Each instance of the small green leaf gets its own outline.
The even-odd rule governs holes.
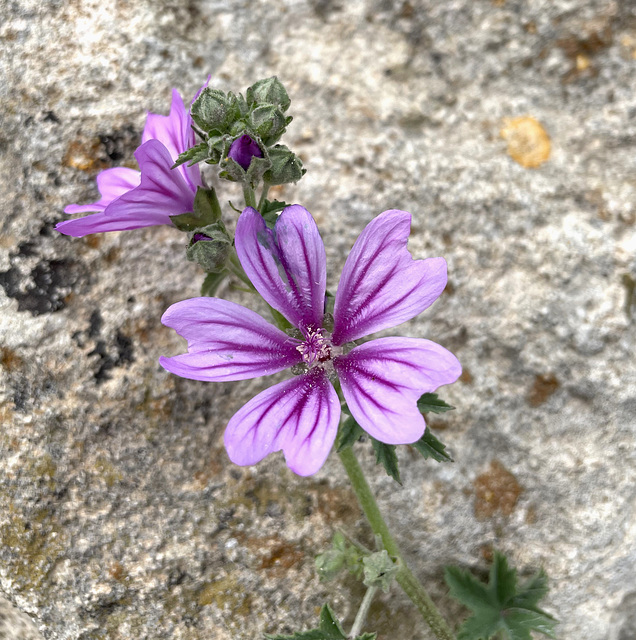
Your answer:
[[[371,442],[376,455],[376,464],[382,464],[388,475],[392,477],[397,482],[401,484],[396,451],[396,446],[383,443],[371,437]]]
[[[458,640],[488,640],[498,634],[510,640],[532,640],[531,632],[535,631],[555,639],[554,630],[556,620],[538,607],[538,601],[547,594],[547,578],[542,571],[520,586],[517,585],[516,570],[510,568],[504,555],[495,551],[494,561],[490,571],[488,585],[483,584],[468,572],[456,567],[446,567],[445,578],[450,590],[451,595],[473,611],[473,615],[463,623],[457,635]]]
[[[226,270],[215,273],[208,273],[203,282],[201,288],[201,296],[214,297],[220,285],[228,274]]]
[[[377,638],[377,633],[373,632],[368,632],[356,637],[354,640],[376,640]]]
[[[436,393],[424,393],[419,399],[417,403],[418,409],[421,413],[444,413],[455,408],[451,406],[444,401],[440,399]]]
[[[421,439],[411,445],[426,459],[431,458],[439,462],[451,462],[454,460],[446,451],[445,445],[438,440],[432,433],[429,427],[427,427],[425,432]]]
[[[337,453],[350,447],[364,435],[364,431],[350,415],[342,425],[339,432],[337,442]]]
[[[273,201],[265,200],[260,212],[268,228],[273,229],[281,211],[289,205],[287,203],[275,200]]]
[[[195,164],[208,159],[209,155],[209,147],[207,142],[203,142],[194,146],[179,154],[178,158],[171,168],[173,169],[187,162],[189,167]]]

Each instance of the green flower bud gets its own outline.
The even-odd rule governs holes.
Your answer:
[[[222,222],[219,221],[215,223],[197,230],[194,234],[186,250],[186,256],[189,261],[196,262],[208,273],[220,272],[224,267],[231,250],[232,242]]]
[[[268,146],[273,145],[282,135],[285,131],[286,127],[292,119],[291,117],[286,117],[279,107],[272,105],[263,105],[255,108],[250,115],[250,124],[253,130],[258,134],[265,145]]]
[[[247,89],[247,102],[250,107],[257,105],[270,105],[279,106],[284,113],[289,107],[291,102],[287,93],[284,87],[277,77],[273,77],[257,81],[257,82]]]
[[[193,120],[203,131],[208,132],[216,131],[220,134],[224,134],[234,119],[234,111],[231,99],[219,90],[207,87],[202,90],[200,94],[192,104],[190,112]]]
[[[297,182],[307,171],[303,168],[301,160],[290,150],[285,145],[277,145],[267,150],[271,164],[271,168],[266,171],[263,178],[271,185],[276,185]]]
[[[385,593],[388,592],[390,585],[399,570],[399,566],[391,558],[385,549],[365,557],[362,560],[363,566],[364,578],[363,582],[368,588],[373,586],[381,588]]]

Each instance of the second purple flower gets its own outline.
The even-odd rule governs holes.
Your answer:
[[[217,298],[196,298],[176,303],[166,311],[161,321],[188,340],[188,353],[159,360],[164,368],[182,377],[208,381],[243,380],[271,374],[293,367],[299,374],[260,393],[234,415],[225,431],[225,443],[230,459],[238,465],[253,465],[273,451],[283,450],[288,466],[298,475],[310,475],[318,471],[326,459],[336,437],[341,412],[340,401],[332,383],[338,378],[348,408],[358,424],[377,440],[389,444],[414,443],[424,434],[425,421],[416,404],[421,395],[458,380],[462,368],[454,355],[433,341],[410,338],[380,338],[357,345],[356,340],[412,319],[435,301],[447,284],[446,263],[443,258],[413,260],[407,248],[411,215],[399,210],[386,211],[367,225],[347,258],[335,299],[333,328],[325,322],[326,258],[323,242],[311,213],[297,204],[284,209],[271,231],[257,210],[247,207],[237,222],[235,245],[241,265],[262,298],[299,330],[291,336],[265,321],[261,316],[237,304]]]

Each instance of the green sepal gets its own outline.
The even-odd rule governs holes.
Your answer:
[[[418,410],[422,413],[430,413],[428,412],[439,414],[455,409],[444,401],[440,399],[436,393],[426,393],[421,396],[417,402]]]
[[[172,222],[181,231],[191,232],[195,230],[217,222],[221,217],[221,209],[214,188],[206,189],[202,187],[198,187],[194,200],[193,208],[193,212],[186,213],[170,216]]]
[[[201,233],[210,239],[195,241],[194,234],[189,244],[186,249],[186,258],[190,261],[198,263],[206,272],[211,273],[223,270],[232,249],[232,241],[228,234],[222,221],[220,220],[212,224],[197,229],[197,233]]]
[[[201,296],[210,297],[214,297],[221,283],[228,276],[228,272],[224,270],[218,272],[208,273],[203,282],[201,288]]]
[[[210,154],[209,149],[208,142],[203,142],[194,146],[179,154],[178,158],[171,168],[173,169],[187,162],[189,163],[188,166],[191,166],[202,161],[207,160]]]
[[[453,462],[453,458],[446,452],[446,446],[435,437],[428,426],[427,426],[424,434],[421,439],[411,445],[426,459],[431,458],[438,462]]]
[[[260,212],[268,228],[273,229],[280,212],[289,205],[284,202],[275,200],[273,201],[265,200]]]
[[[254,189],[263,179],[263,177],[272,165],[267,149],[261,144],[256,136],[252,137],[259,145],[264,152],[264,156],[259,158],[254,155],[251,159],[250,164],[247,170],[243,169],[234,159],[226,156],[220,163],[221,170],[219,177],[236,182],[248,183]]]
[[[365,586],[381,588],[386,593],[388,592],[391,584],[395,578],[399,570],[399,565],[393,561],[386,550],[384,549],[362,558],[364,578],[363,582]]]
[[[372,437],[370,438],[376,457],[376,463],[382,465],[389,476],[401,485],[401,482],[398,465],[398,461],[396,451],[396,445],[392,445],[380,442]]]
[[[263,175],[264,180],[271,185],[277,185],[297,182],[306,172],[299,157],[284,145],[276,145],[268,149],[268,153],[271,164],[267,171]]]
[[[275,323],[278,328],[284,331],[295,328],[285,317],[282,313],[272,307],[268,305],[273,319]]]
[[[364,551],[349,542],[341,532],[337,531],[332,540],[332,547],[326,551],[318,555],[315,560],[315,567],[321,579],[326,580],[332,580],[341,570],[345,569],[357,578],[361,578],[363,571],[363,563]]]
[[[464,622],[458,631],[457,640],[488,640],[496,635],[511,640],[532,640],[531,631],[539,632],[551,638],[555,638],[554,628],[557,622],[552,616],[539,608],[538,603],[547,593],[547,577],[542,570],[522,585],[517,586],[516,570],[510,568],[504,555],[495,551],[493,564],[490,569],[488,585],[484,584],[468,572],[457,567],[445,567],[445,578],[450,590],[450,595],[472,610],[473,615]]]
[[[289,108],[291,101],[283,85],[276,76],[265,79],[261,79],[248,88],[246,92],[247,104],[250,108],[256,105],[272,105],[279,106],[283,112]]]
[[[340,428],[336,443],[336,451],[340,452],[350,447],[362,437],[365,433],[352,416],[349,415]]]

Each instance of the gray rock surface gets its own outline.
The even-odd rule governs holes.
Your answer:
[[[442,393],[458,410],[431,420],[432,428],[451,448],[456,463],[441,466],[400,451],[403,487],[380,474],[367,447],[358,447],[380,502],[409,559],[443,610],[456,618],[459,610],[448,597],[441,573],[448,562],[484,571],[493,548],[501,549],[525,572],[544,566],[552,583],[545,607],[560,619],[560,639],[631,639],[636,581],[636,366],[634,361],[636,298],[636,6],[632,1],[410,0],[179,1],[0,0],[0,192],[0,588],[11,604],[32,617],[45,640],[253,638],[315,623],[318,608],[326,599],[351,622],[362,592],[349,580],[320,584],[312,563],[338,526],[368,542],[369,535],[338,460],[334,456],[314,478],[296,478],[275,455],[253,469],[233,468],[223,451],[221,435],[229,417],[268,382],[206,384],[175,378],[158,367],[158,356],[180,352],[183,342],[158,320],[170,303],[197,295],[200,272],[183,258],[183,239],[177,231],[161,228],[72,239],[53,232],[65,204],[95,199],[94,177],[101,168],[132,163],[147,110],[167,113],[171,86],[191,97],[210,72],[215,87],[240,91],[258,78],[277,74],[290,90],[294,120],[285,141],[303,156],[308,174],[279,196],[304,204],[317,217],[327,246],[332,286],[354,239],[373,216],[390,207],[412,211],[414,220],[411,250],[417,257],[445,255],[450,267],[447,294],[401,333],[433,339],[454,351],[464,365],[464,377]],[[373,606],[369,624],[388,640],[430,637],[407,600],[396,590]],[[523,125],[540,137],[534,146],[517,148]],[[14,625],[6,638],[31,638]]]

